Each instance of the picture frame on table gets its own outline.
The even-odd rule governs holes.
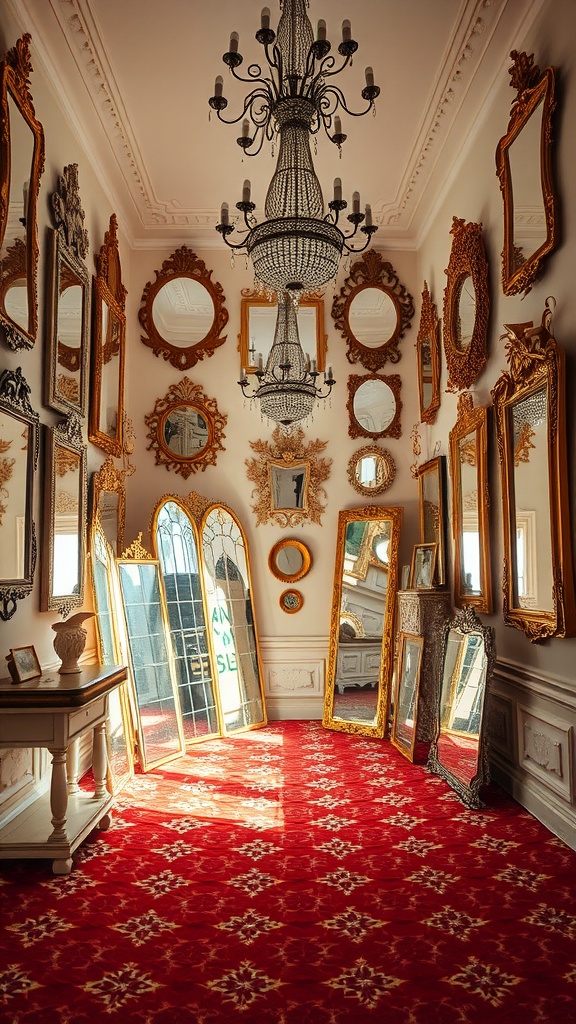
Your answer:
[[[12,675],[17,677],[16,681],[21,683],[42,676],[42,669],[34,648],[32,645],[18,648],[12,648],[10,652],[10,659],[12,663],[13,670]]]
[[[410,579],[410,587],[413,589],[432,589],[434,585],[434,581],[438,547],[437,543],[421,543],[414,546],[412,559]]]

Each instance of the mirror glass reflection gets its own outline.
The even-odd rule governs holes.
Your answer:
[[[440,707],[440,728],[437,745],[438,760],[464,785],[469,786],[479,771],[480,731],[486,682],[486,658],[483,636],[478,633],[463,634],[452,628],[448,634],[443,670]]]
[[[196,457],[206,448],[209,438],[208,425],[205,418],[195,406],[182,404],[171,408],[163,423],[163,437],[165,444],[170,451],[182,458]]]
[[[271,499],[272,509],[304,509],[306,505],[308,473],[308,468],[307,464],[282,466],[270,464]]]
[[[385,381],[377,379],[368,379],[358,387],[354,394],[353,403],[353,413],[358,423],[368,434],[381,434],[389,427],[396,415],[397,407],[396,398],[392,389]]]
[[[24,118],[10,91],[7,89],[7,98],[10,138],[10,167],[7,224],[2,247],[2,288],[4,309],[8,317],[25,332],[30,331],[30,307],[29,277],[30,273],[26,225],[30,221],[28,208],[33,162],[35,136],[30,126]]]
[[[418,469],[419,494],[420,538],[422,543],[437,545],[436,578],[439,585],[444,585],[446,581],[445,556],[445,479],[444,456],[436,456]]]
[[[99,422],[101,431],[110,438],[115,440],[118,435],[118,413],[120,402],[120,355],[123,325],[112,309],[101,298],[102,354]]]
[[[418,692],[423,643],[423,638],[401,633],[399,637],[399,670],[391,738],[392,742],[412,760],[416,743],[417,725]]]
[[[276,557],[276,565],[280,572],[288,576],[294,576],[298,574],[302,568],[304,561],[303,553],[297,547],[290,545],[285,545],[278,553]]]
[[[471,275],[466,275],[459,284],[456,299],[456,338],[457,346],[462,350],[468,349],[472,340],[476,313],[476,299],[474,285]]]
[[[378,348],[384,344],[392,338],[399,325],[399,316],[397,308],[388,291],[383,288],[369,286],[356,292],[350,304],[348,312],[348,319],[350,331],[359,343],[369,348]]]
[[[28,482],[29,474],[31,435],[30,426],[0,408],[0,581],[23,580],[27,572],[26,560],[27,543],[26,538],[28,502]],[[28,522],[28,531],[32,528]]]
[[[81,582],[81,557],[82,553],[80,513],[81,508],[82,468],[82,455],[56,443],[54,450],[54,468],[52,564],[52,598],[62,597],[79,593]]]
[[[202,283],[189,277],[177,276],[167,281],[158,291],[152,304],[152,317],[157,331],[164,340],[177,347],[187,348],[203,340],[209,333],[214,322],[215,312],[213,299]]]
[[[512,221],[513,271],[517,270],[547,241],[547,225],[541,174],[541,144],[545,98],[543,93],[541,99],[519,133],[508,148],[512,198]]]
[[[461,570],[460,591],[461,595],[478,595],[482,594],[481,579],[481,563],[480,520],[478,502],[478,480],[476,431],[473,431],[458,440],[458,450],[460,466],[460,492],[462,535],[460,539],[461,547]]]
[[[67,262],[61,259],[59,271],[59,290],[56,319],[57,329],[57,342],[56,357],[57,363],[55,396],[82,410],[83,390],[82,374],[84,363],[82,350],[83,336],[83,328],[84,284]]]
[[[248,312],[248,366],[256,367],[258,354],[262,354],[265,366],[272,346],[276,328],[278,309],[277,305],[250,305]],[[316,359],[318,370],[324,369],[324,362],[318,349],[318,329],[317,325],[318,313],[317,305],[311,306],[300,303],[297,312],[298,334],[303,351],[310,360]]]

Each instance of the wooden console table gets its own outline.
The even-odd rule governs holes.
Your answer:
[[[0,748],[47,748],[52,756],[51,790],[43,794],[0,829],[0,858],[52,858],[54,874],[68,875],[72,868],[71,854],[96,826],[105,829],[109,827],[112,798],[106,787],[107,757],[105,729],[108,712],[108,694],[126,680],[126,667],[91,665],[72,675],[61,675],[57,672],[20,684],[14,684],[8,679],[0,680]],[[93,758],[94,794],[79,790],[77,783],[77,742],[88,729],[94,729]]]

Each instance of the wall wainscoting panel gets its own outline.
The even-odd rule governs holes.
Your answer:
[[[50,781],[50,758],[47,751],[37,748],[9,748],[0,750],[0,828],[34,801],[40,792],[48,788]]]
[[[491,749],[492,777],[528,810],[570,846],[576,850],[576,812],[574,788],[575,771],[576,690],[569,682],[530,671],[510,662],[498,662],[495,670],[491,698]]]
[[[328,641],[328,637],[287,637],[283,638],[260,638],[260,649],[268,716],[270,720],[293,719],[299,718],[322,719]]]

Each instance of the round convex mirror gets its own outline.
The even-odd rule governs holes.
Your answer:
[[[348,466],[348,477],[351,484],[358,493],[368,496],[382,493],[390,487],[394,479],[396,470],[394,461],[390,453],[386,450],[375,447],[367,446],[353,455]]]
[[[369,378],[356,389],[353,399],[353,414],[358,424],[366,434],[379,435],[384,433],[393,421],[397,412],[397,400],[392,388],[384,381],[380,379]]]
[[[354,296],[349,306],[348,317],[350,331],[359,343],[368,348],[379,348],[392,338],[399,325],[399,316],[396,304],[387,290],[380,287],[367,287],[359,290]]]
[[[456,332],[456,339],[458,347],[462,350],[466,350],[469,346],[473,336],[476,312],[476,296],[473,281],[471,275],[466,275],[459,283],[456,306],[457,313]]]
[[[303,597],[300,591],[291,589],[283,592],[280,597],[279,601],[281,609],[285,612],[290,614],[298,612],[302,608],[303,602]]]
[[[306,545],[299,541],[290,538],[279,541],[272,549],[269,556],[269,569],[277,579],[288,582],[299,580],[307,574],[312,564],[311,554]]]
[[[185,348],[203,341],[210,332],[214,322],[215,310],[212,297],[204,285],[198,281],[184,276],[169,279],[158,291],[152,304],[152,316],[155,328],[163,340],[177,347]]]
[[[165,417],[162,429],[162,434],[164,445],[172,453],[182,458],[195,458],[207,447],[209,440],[209,432],[208,425],[204,417],[198,409],[192,405],[178,405],[170,409]]]

